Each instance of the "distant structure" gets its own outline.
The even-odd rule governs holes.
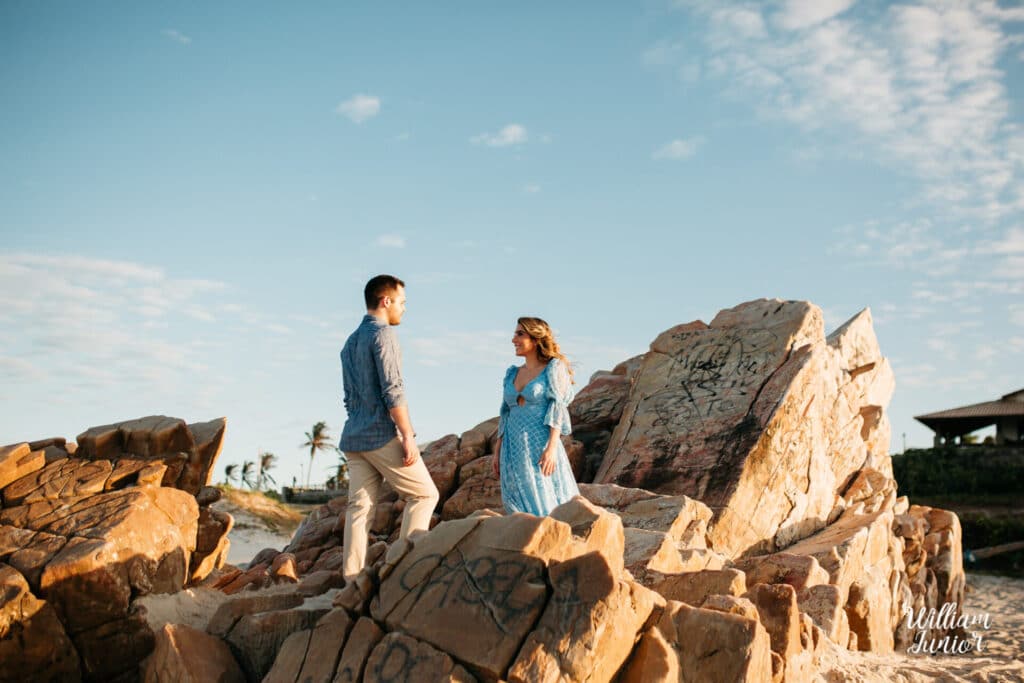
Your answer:
[[[914,417],[935,432],[934,445],[952,444],[971,432],[994,424],[996,428],[995,440],[997,445],[1016,445],[1024,442],[1024,388],[1003,396],[998,400],[964,406]]]

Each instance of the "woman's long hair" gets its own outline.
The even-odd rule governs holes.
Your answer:
[[[539,317],[521,317],[516,321],[537,345],[538,359],[545,363],[554,358],[560,359],[565,365],[569,373],[571,381],[575,384],[573,368],[567,357],[563,354],[548,323]]]

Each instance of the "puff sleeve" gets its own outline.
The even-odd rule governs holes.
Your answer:
[[[500,438],[504,436],[505,421],[510,411],[509,405],[505,399],[505,393],[507,385],[510,381],[514,381],[514,377],[517,370],[517,366],[513,365],[507,369],[503,380],[501,389],[502,397],[499,413],[498,436]]]
[[[564,362],[557,358],[550,360],[547,370],[547,397],[549,402],[544,421],[545,425],[558,429],[563,436],[571,433],[571,424],[568,407],[574,395],[571,378]]]

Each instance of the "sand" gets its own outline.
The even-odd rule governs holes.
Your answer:
[[[869,683],[914,683],[930,681],[959,681],[982,682],[1024,681],[1024,580],[968,573],[964,612],[973,615],[989,614],[991,627],[982,634],[982,652],[956,656],[938,656],[902,653],[887,655],[846,651],[838,648],[830,649],[823,657],[818,680],[827,682],[854,681]]]

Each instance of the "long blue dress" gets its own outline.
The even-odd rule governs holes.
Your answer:
[[[499,432],[502,437],[500,456],[500,478],[503,502],[507,513],[524,512],[546,517],[555,507],[580,494],[561,439],[557,439],[557,455],[555,471],[549,476],[542,475],[539,460],[549,439],[551,426],[557,428],[561,435],[571,434],[571,427],[568,406],[573,396],[571,379],[563,362],[557,358],[549,361],[545,368],[518,393],[514,387],[518,366],[509,367],[504,377],[502,402],[500,411]],[[517,399],[521,394],[525,403],[520,407]]]

